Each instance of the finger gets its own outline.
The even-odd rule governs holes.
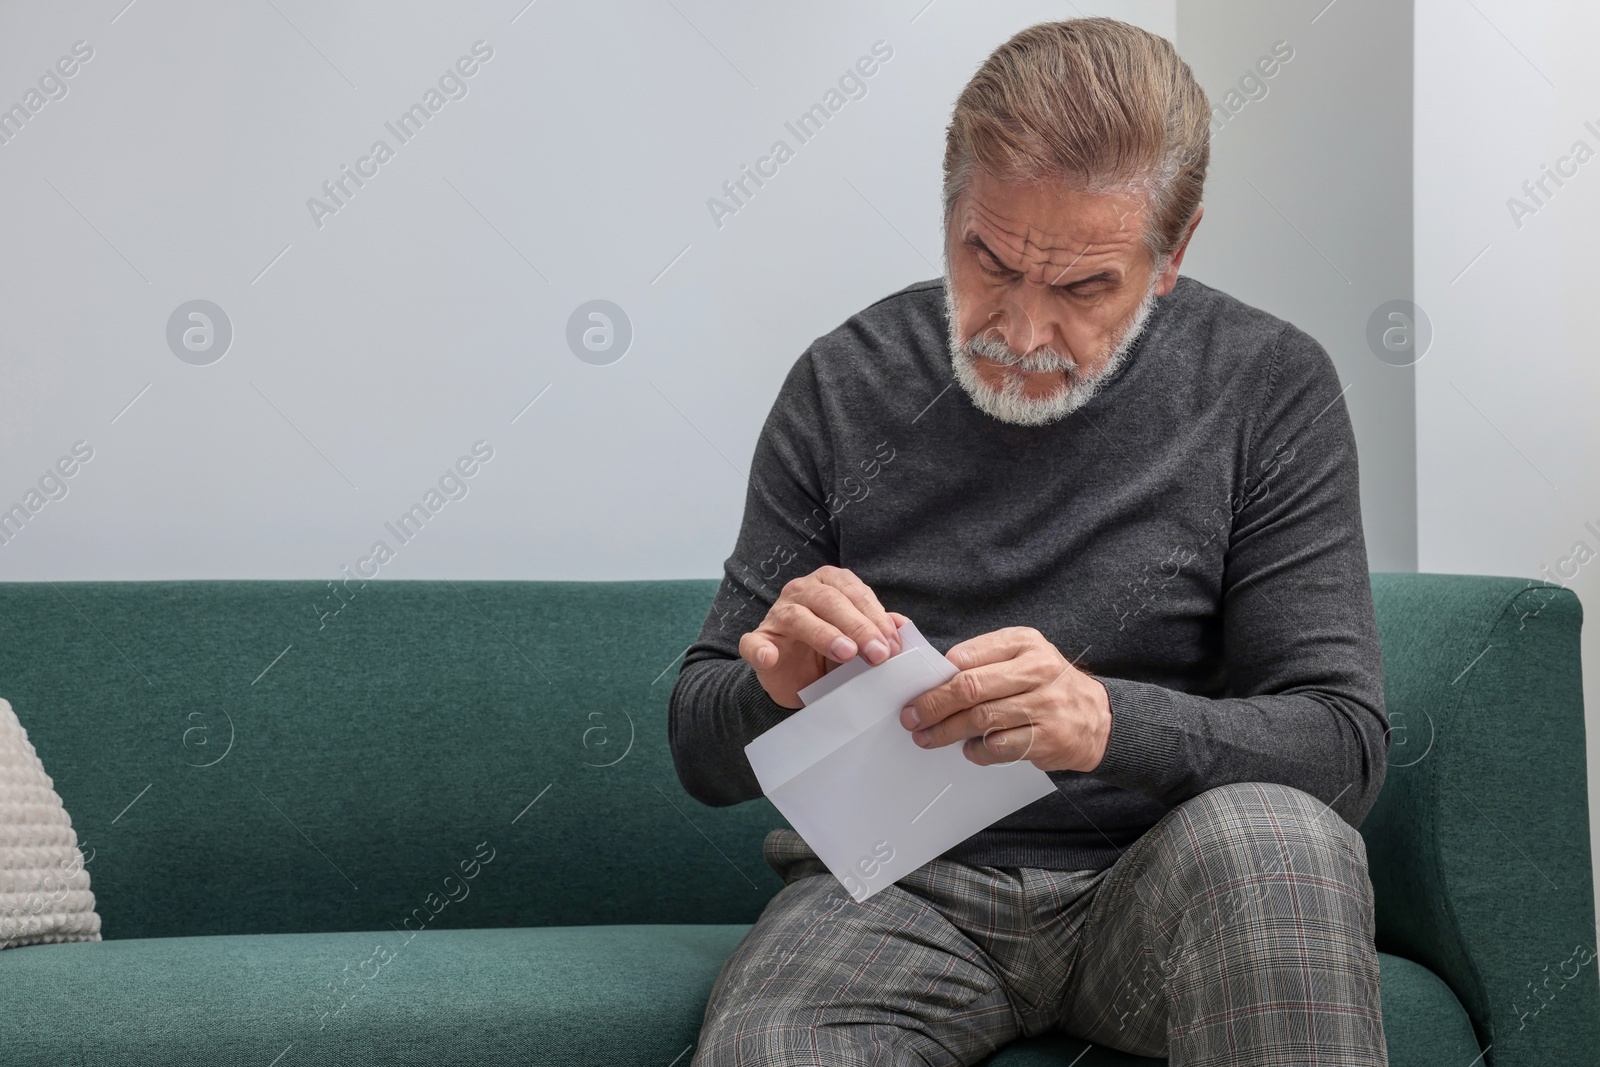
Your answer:
[[[820,580],[841,590],[861,614],[878,630],[891,654],[898,652],[900,641],[896,625],[871,588],[851,571],[845,568],[831,568],[817,574]],[[857,643],[863,647],[871,638],[856,637]]]
[[[1027,724],[1030,720],[1026,710],[1015,701],[1002,699],[985,702],[957,712],[934,724],[913,731],[913,740],[923,747],[934,748],[975,737],[981,737],[987,732],[993,732]]]
[[[1035,688],[1034,680],[1019,669],[1014,659],[959,671],[953,678],[918,695],[910,704],[911,712],[902,711],[902,723],[913,729],[925,729],[985,702],[1013,696]]]
[[[905,650],[904,637],[900,630],[911,621],[908,617],[898,612],[890,611],[889,615],[896,628],[895,637],[896,641],[895,648],[896,654]]]
[[[807,627],[807,632],[819,632],[818,627],[826,627],[828,632],[820,646],[805,638],[827,656],[849,660],[862,651],[869,663],[879,663],[891,654],[890,646],[878,627],[843,589],[820,577],[810,581],[801,580],[791,597],[793,607],[810,614],[812,622],[796,614],[796,624]]]
[[[759,671],[766,671],[775,668],[781,659],[778,644],[758,629],[740,636],[739,649],[741,657]]]
[[[1014,626],[985,633],[954,645],[946,654],[946,659],[962,670],[1013,658],[1027,648],[1036,646],[1043,636],[1033,627]]]
[[[828,593],[837,598],[851,611],[855,610],[837,589],[813,586],[787,593],[776,603],[769,615],[767,626],[780,638],[785,637],[801,643],[825,657],[842,663],[855,657],[859,645],[842,630],[811,607],[820,595],[813,590],[822,589],[821,599],[826,600]],[[870,638],[877,639],[875,629],[862,618],[858,624]]]
[[[1032,750],[1037,733],[1030,722],[1021,726],[1003,728],[987,731],[979,737],[968,739],[964,745],[964,756],[974,763],[983,766],[1007,765],[1025,760]]]

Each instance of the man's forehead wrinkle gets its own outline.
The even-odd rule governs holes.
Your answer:
[[[1023,261],[1023,272],[1044,284],[1057,284],[1064,275],[1076,265],[1087,260],[1091,264],[1099,257],[1114,254],[1118,249],[1118,242],[1091,242],[1075,247],[1067,243],[1045,245],[1034,240],[1034,231],[1024,238],[1020,256]]]
[[[1122,200],[1105,203],[1105,212],[1096,212],[1085,227],[1089,232],[1087,241],[1080,235],[1047,230],[1030,219],[1015,219],[973,198],[969,202],[972,222],[980,224],[972,227],[992,250],[1011,261],[1001,265],[1015,268],[1037,285],[1058,286],[1080,263],[1084,272],[1091,273],[1108,265],[1115,267],[1117,254],[1127,251],[1139,241],[1138,222],[1138,205]],[[1111,264],[1097,263],[1110,256]]]
[[[1065,250],[1070,255],[1080,254],[1086,242],[1073,233],[1049,231],[1037,225],[1031,220],[1014,220],[979,204],[977,210],[982,219],[1007,248],[1015,252],[1024,253],[1032,252],[1036,258],[1041,255],[1047,257],[1059,250]]]
[[[1021,251],[1026,236],[1013,228],[1015,224],[1011,219],[981,204],[974,203],[973,207],[978,219],[985,224],[997,242],[1014,252]]]
[[[991,239],[987,242],[995,251],[1004,253],[1021,263],[1021,268],[1025,273],[1040,274],[1053,268],[1058,271],[1067,267],[1087,253],[1094,251],[1093,247],[1044,246],[1035,241],[1034,236],[1042,232],[1031,228],[1021,235],[1003,229],[991,230],[988,235]]]

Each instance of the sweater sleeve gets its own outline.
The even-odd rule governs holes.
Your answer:
[[[739,638],[762,622],[785,583],[827,564],[838,564],[837,534],[823,473],[833,466],[810,349],[791,367],[759,434],[752,460],[741,527],[710,610],[696,641],[688,647],[668,704],[669,745],[680,781],[690,795],[710,806],[725,806],[761,797],[762,791],[744,752],[745,745],[795,711],[770,699],[751,666],[739,656]]]
[[[1222,698],[1199,696],[1132,679],[1101,678],[1110,698],[1111,727],[1103,760],[1090,774],[1172,806],[1215,786],[1242,781],[1274,782],[1298,788],[1323,801],[1350,825],[1358,827],[1376,801],[1384,781],[1389,742],[1380,653],[1361,518],[1356,443],[1334,364],[1317,341],[1290,324],[1279,334],[1276,358],[1253,428],[1240,483],[1230,504],[1232,523],[1223,566],[1221,621],[1227,688]]]

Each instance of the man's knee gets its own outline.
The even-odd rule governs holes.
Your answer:
[[[791,989],[781,994],[773,986],[782,969],[778,954],[732,959],[732,971],[726,970],[708,1007],[691,1067],[809,1067],[823,1062],[807,1031],[818,1013],[817,1006]]]
[[[1009,1038],[1010,1005],[1001,982],[970,953],[968,940],[928,902],[895,886],[883,891],[868,907],[855,903],[832,876],[796,878],[775,896],[758,922],[726,962],[711,991],[692,1067],[739,1063],[743,1067],[891,1067],[895,1064],[977,1062]]]
[[[911,1060],[921,1062],[923,1057],[909,1054],[910,1033],[883,1022],[846,1022],[817,1004],[795,997],[765,996],[730,1005],[705,1023],[691,1067],[888,1067]]]
[[[1299,1019],[1326,1006],[1321,1025],[1349,1032],[1348,1041],[1382,1047],[1378,960],[1374,942],[1374,907],[1364,844],[1358,832],[1320,800],[1295,787],[1249,781],[1210,789],[1176,806],[1156,852],[1159,865],[1148,880],[1157,924],[1174,931],[1161,965],[1173,1011],[1168,1020],[1173,1040],[1192,1042],[1221,1018],[1213,989],[1225,985],[1224,1002],[1283,1019]]]
[[[723,1018],[714,1026],[707,1026],[700,1036],[700,1042],[692,1062],[693,1067],[827,1067],[832,1050],[821,1050],[811,1047],[803,1022],[793,1016],[769,1015],[759,1018],[749,1011],[739,1011],[736,1015]]]
[[[1277,897],[1292,905],[1294,894],[1271,893],[1274,884],[1294,885],[1296,893],[1330,892],[1370,910],[1372,893],[1364,841],[1359,832],[1324,802],[1296,787],[1266,782],[1233,783],[1208,790],[1180,805],[1188,863],[1208,887],[1214,888],[1220,879],[1234,884],[1258,901]]]

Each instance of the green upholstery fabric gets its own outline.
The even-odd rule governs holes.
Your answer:
[[[429,927],[753,922],[781,881],[760,859],[764,832],[786,823],[766,799],[727,809],[707,809],[681,790],[671,758],[664,719],[678,658],[696,634],[715,593],[712,582],[371,582],[320,629],[316,606],[332,611],[328,582],[0,583],[0,695],[8,696],[92,855],[88,864],[105,938],[384,929],[403,920],[486,840],[497,856],[472,883],[468,900],[446,906]]]
[[[8,1010],[0,1015],[0,1061],[11,1067],[238,1064],[265,1067],[287,1051],[277,1066],[350,1063],[428,1067],[548,1064],[645,1065],[664,1067],[694,1042],[717,970],[748,927],[744,925],[628,925],[424,931],[408,944],[395,932],[188,937],[83,943],[101,953],[35,952],[39,945],[7,952],[0,973]],[[18,1030],[11,1018],[12,990],[23,990],[29,1024]],[[380,943],[394,954],[385,965],[363,966]]]
[[[782,882],[760,860],[761,837],[784,820],[765,800],[718,810],[700,806],[679,787],[666,741],[665,708],[680,656],[697,632],[718,584],[712,579],[626,582],[369,582],[339,607],[329,582],[251,581],[0,583],[0,694],[11,700],[84,841],[106,941],[0,952],[0,1061],[23,1063],[267,1062],[297,1041],[280,1065],[341,1060],[357,1048],[372,1062],[668,1063],[693,1040],[716,968]],[[1578,1062],[1600,1043],[1600,990],[1593,963],[1536,999],[1527,984],[1545,982],[1593,928],[1575,597],[1565,590],[1504,579],[1432,575],[1373,575],[1396,738],[1385,793],[1364,826],[1376,892],[1392,1063],[1466,1065],[1463,1004],[1490,1066]],[[311,1015],[326,990],[407,926],[425,928],[324,1031]],[[1006,1048],[994,1062],[1020,1063],[1041,1048],[1078,1050],[1044,1041]]]
[[[1600,1047],[1600,961],[1593,961],[1595,934],[1579,649],[1582,608],[1572,591],[1543,582],[1436,574],[1376,574],[1373,587],[1385,661],[1387,707],[1391,718],[1390,768],[1379,802],[1362,825],[1376,898],[1379,948],[1420,962],[1445,979],[1466,1008],[1491,1066],[1593,1063]]]
[[[629,925],[425,931],[408,943],[394,932],[146,939],[32,947],[8,953],[5,981],[27,991],[25,1028],[0,1018],[7,1067],[59,1067],[66,1062],[96,1065],[241,1064],[263,1067],[284,1053],[279,1065],[353,1062],[431,1067],[545,1064],[665,1067],[696,1042],[704,1006],[720,966],[749,926],[736,925]],[[1423,967],[1385,955],[1381,960],[1391,1067],[1463,1067],[1477,1052],[1466,1016],[1446,986]],[[1070,1065],[1086,1043],[1053,1035],[1012,1043],[987,1061],[999,1067]],[[1082,1067],[1165,1063],[1097,1048],[1077,1063]],[[384,944],[386,964],[367,963]]]

